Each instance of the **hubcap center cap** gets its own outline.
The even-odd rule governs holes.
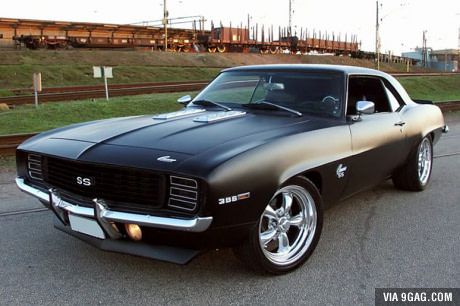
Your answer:
[[[279,220],[278,225],[278,229],[283,232],[287,232],[288,231],[290,227],[290,223],[288,219],[285,217],[283,217]]]

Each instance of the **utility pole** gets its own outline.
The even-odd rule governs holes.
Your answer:
[[[167,30],[168,16],[169,14],[167,10],[166,4],[166,0],[164,0],[163,7],[164,5],[164,16],[163,20],[164,28],[164,51],[167,51],[168,43],[168,35]]]
[[[289,37],[292,36],[292,0],[289,0],[289,18],[288,31],[289,31],[288,35]]]
[[[427,66],[427,62],[428,56],[427,47],[426,30],[424,30],[423,33],[422,51],[422,65],[425,69]]]
[[[377,0],[376,3],[376,32],[375,36],[376,36],[375,46],[376,60],[376,64],[377,70],[380,70],[380,45],[379,28],[380,24],[379,23],[379,1]]]

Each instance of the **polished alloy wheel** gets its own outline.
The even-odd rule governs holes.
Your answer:
[[[301,187],[296,185],[289,185],[277,191],[265,210],[260,220],[259,227],[259,243],[265,257],[274,264],[282,266],[289,265],[295,262],[304,255],[309,248],[315,235],[318,219],[316,207],[314,200],[308,191]]]
[[[430,176],[432,159],[432,148],[429,139],[425,138],[424,138],[419,147],[418,156],[418,176],[421,184],[423,185],[427,184],[428,180]]]

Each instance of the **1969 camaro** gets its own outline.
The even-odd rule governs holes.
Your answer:
[[[433,146],[447,129],[440,108],[426,101],[413,102],[399,82],[391,76],[376,70],[355,67],[320,65],[270,65],[240,67],[223,70],[197,97],[184,96],[178,101],[186,106],[178,112],[104,120],[77,124],[43,133],[23,143],[17,150],[17,184],[20,189],[36,197],[54,212],[56,228],[103,249],[185,264],[203,250],[216,247],[233,247],[236,255],[253,268],[273,273],[283,273],[294,269],[306,261],[317,245],[322,229],[324,207],[391,178],[397,188],[415,191],[424,190],[430,179],[433,160]]]

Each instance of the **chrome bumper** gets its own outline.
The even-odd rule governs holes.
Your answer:
[[[162,217],[109,210],[102,200],[94,199],[95,208],[84,207],[72,204],[61,199],[56,191],[50,189],[50,194],[26,184],[23,178],[17,177],[16,183],[20,190],[37,198],[42,201],[48,203],[61,221],[65,222],[63,213],[66,212],[85,217],[96,219],[101,226],[106,230],[111,238],[117,238],[115,233],[110,230],[111,222],[128,223],[137,224],[141,226],[182,231],[195,232],[202,232],[208,229],[212,222],[213,217],[198,217],[190,219],[185,219]],[[115,236],[110,235],[111,231]]]

